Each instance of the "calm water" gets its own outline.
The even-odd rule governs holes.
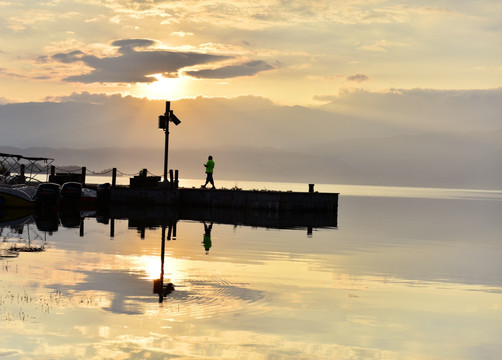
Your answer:
[[[39,222],[2,230],[3,247],[43,247],[43,252],[2,253],[0,274],[0,357],[7,359],[377,359],[502,359],[502,192],[441,189],[398,188],[337,185],[316,185],[316,191],[341,192],[337,227],[315,228],[309,235],[307,228],[283,229],[252,227],[214,222],[209,235],[202,221],[180,220],[173,229],[172,223],[143,216],[147,211],[139,208],[134,218],[112,219],[88,214],[79,228],[79,218],[62,218],[58,228],[50,233],[38,229],[51,223],[38,217]],[[228,183],[219,185],[252,189],[308,190],[307,184]],[[173,283],[176,289],[161,299],[153,291],[154,280],[162,276],[164,284]],[[181,185],[198,187],[199,181],[193,181]]]

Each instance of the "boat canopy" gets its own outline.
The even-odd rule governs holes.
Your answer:
[[[41,180],[36,177],[43,174],[48,176],[51,164],[54,162],[54,158],[40,157],[32,157],[15,154],[0,153],[0,176],[3,176],[4,178],[18,176],[16,177],[31,180]]]

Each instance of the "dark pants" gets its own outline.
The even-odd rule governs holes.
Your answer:
[[[206,181],[204,186],[205,186],[209,183],[214,187],[213,173],[206,173]]]

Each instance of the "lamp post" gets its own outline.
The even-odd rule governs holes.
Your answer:
[[[172,110],[170,110],[170,101],[166,101],[166,110],[164,115],[159,115],[159,129],[163,129],[165,132],[165,138],[164,161],[164,172],[163,174],[164,178],[164,182],[167,182],[168,162],[168,157],[169,135],[169,122],[173,122],[177,127],[181,122],[174,114]]]

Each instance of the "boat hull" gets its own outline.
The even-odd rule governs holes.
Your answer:
[[[9,208],[32,208],[36,206],[36,202],[30,194],[22,188],[0,188],[0,207]]]

